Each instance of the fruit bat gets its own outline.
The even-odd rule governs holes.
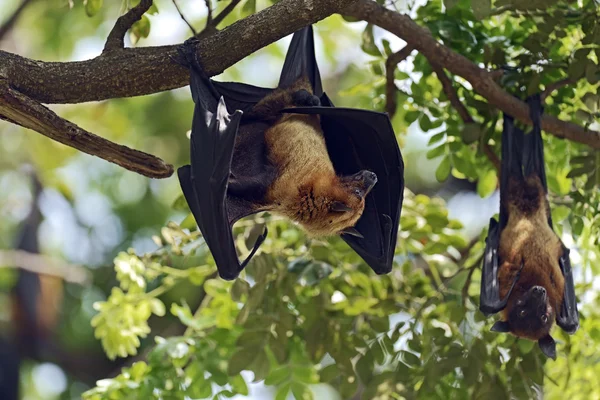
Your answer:
[[[404,190],[403,161],[388,114],[356,109],[335,107],[322,89],[320,73],[316,62],[312,26],[307,26],[294,34],[286,57],[277,89],[271,89],[233,82],[220,82],[209,80],[196,56],[192,40],[188,40],[181,48],[179,62],[190,69],[192,95],[195,105],[191,137],[191,164],[178,168],[178,175],[184,196],[215,260],[220,276],[228,280],[236,278],[267,236],[267,229],[260,235],[246,259],[240,263],[234,245],[231,227],[237,220],[257,212],[268,211],[285,216],[301,225],[310,236],[338,235],[356,251],[378,275],[391,272]]]
[[[556,359],[556,345],[550,333],[554,320],[567,333],[572,334],[578,329],[579,321],[569,251],[553,230],[550,210],[547,198],[547,189],[540,121],[543,110],[539,94],[528,99],[533,128],[531,133],[525,135],[523,131],[515,126],[512,116],[504,115],[501,149],[500,204],[499,222],[492,218],[484,252],[480,298],[480,310],[487,315],[502,311],[502,319],[493,325],[492,331],[509,332],[517,336],[537,341],[544,355]]]

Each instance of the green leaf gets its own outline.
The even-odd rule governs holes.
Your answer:
[[[473,11],[473,13],[476,19],[480,20],[484,19],[490,15],[492,10],[492,0],[471,0],[471,4]]]
[[[290,384],[289,382],[279,387],[276,393],[275,400],[286,400],[286,399],[291,387],[291,383]]]
[[[460,0],[444,0],[443,2],[444,6],[448,9],[450,9],[456,6],[460,3]]]
[[[251,346],[242,348],[235,352],[231,357],[228,363],[228,368],[227,372],[229,376],[237,375],[242,371],[246,369],[255,361],[257,353],[257,349]]]
[[[249,393],[248,387],[245,381],[241,375],[238,375],[234,377],[229,379],[229,383],[234,391],[238,394],[245,396],[247,396]]]
[[[147,16],[143,15],[142,18],[134,23],[131,28],[130,31],[134,37],[134,44],[141,38],[147,38],[150,32],[150,21]]]
[[[266,353],[264,349],[261,349],[256,356],[256,357],[252,364],[250,369],[254,372],[255,377],[254,382],[262,381],[268,374],[270,369],[270,365],[269,360]],[[256,348],[255,353],[256,355]]]
[[[497,178],[495,169],[490,169],[485,172],[479,179],[477,183],[477,191],[481,198],[485,198],[492,194],[495,190],[497,185]]]
[[[292,382],[291,385],[291,390],[296,400],[311,400],[313,399],[313,395],[307,385],[297,382]]]
[[[445,154],[446,148],[447,147],[443,144],[439,146],[428,151],[426,154],[427,159],[433,159]]]
[[[291,375],[291,371],[288,365],[284,366],[274,370],[269,374],[265,380],[265,385],[276,386],[280,384],[289,379]]]
[[[405,121],[408,123],[406,124],[411,124],[416,121],[421,113],[422,112],[415,110],[410,111],[406,112],[405,117]]]
[[[446,136],[446,132],[440,132],[434,135],[429,139],[428,146],[432,146],[432,145],[442,141],[445,137]]]
[[[250,291],[250,287],[249,283],[244,280],[240,278],[237,278],[231,288],[230,292],[233,300],[236,301],[241,301],[242,297],[243,296],[248,295],[249,291]]]
[[[103,0],[87,0],[87,1],[85,5],[85,11],[88,17],[92,17],[95,16],[102,7],[103,3]]]
[[[242,8],[242,12],[246,15],[252,14],[256,13],[256,0],[247,0],[243,7]]]
[[[435,175],[438,182],[442,182],[446,180],[448,177],[450,173],[451,169],[451,165],[449,156],[445,156],[442,161],[436,170]]]
[[[320,372],[320,378],[321,382],[329,382],[340,376],[340,372],[339,368],[337,364],[331,364],[323,368]]]
[[[380,57],[381,53],[379,49],[376,45],[374,40],[373,31],[373,25],[369,23],[363,32],[362,37],[361,49],[366,53],[370,55]]]
[[[464,143],[468,144],[472,143],[476,141],[481,137],[482,131],[481,126],[476,123],[467,123],[463,125],[461,132],[461,136]]]
[[[407,364],[414,367],[420,366],[421,364],[419,357],[414,354],[410,352],[405,351],[401,351],[400,353],[401,357],[402,360]]]
[[[426,113],[422,113],[419,119],[419,125],[421,129],[425,132],[426,132],[433,128],[433,125],[430,119]]]
[[[176,210],[189,211],[189,208],[186,200],[184,195],[182,194],[176,198],[173,202],[171,206],[172,209]]]

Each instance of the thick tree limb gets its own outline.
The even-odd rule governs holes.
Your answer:
[[[455,108],[462,120],[464,124],[475,123],[475,121],[470,114],[458,96],[458,94],[453,85],[451,80],[442,67],[436,64],[431,64],[433,70],[442,85],[443,90],[454,109]],[[500,161],[498,157],[491,148],[488,143],[483,143],[482,146],[483,152],[493,165],[498,172],[500,171]]]
[[[522,122],[531,125],[528,105],[505,91],[496,83],[488,71],[482,69],[465,57],[438,43],[428,30],[419,26],[409,17],[387,9],[371,0],[357,0],[357,2],[350,6],[344,11],[345,15],[363,20],[387,30],[401,38],[420,52],[432,63],[441,65],[452,73],[460,76],[470,82],[476,92],[486,98],[489,103]],[[541,122],[543,130],[558,137],[585,144],[600,150],[600,132],[593,131],[569,122],[564,121],[547,114],[543,114]]]
[[[390,55],[386,61],[386,111],[391,119],[396,112],[397,105],[396,96],[395,74],[396,66],[407,58],[414,49],[410,46],[406,46],[397,52]]]
[[[10,31],[18,19],[21,14],[25,9],[33,0],[22,0],[20,4],[0,28],[0,40]]]
[[[124,36],[134,23],[141,19],[144,13],[152,6],[153,2],[152,0],[141,0],[140,3],[118,18],[114,26],[109,34],[104,47],[103,52],[124,48]]]
[[[21,126],[31,129],[59,142],[89,154],[97,156],[122,167],[149,177],[162,178],[170,176],[173,172],[173,167],[155,156],[120,145],[86,131],[74,124],[60,117],[52,111],[36,101],[31,99],[8,86],[7,80],[0,78],[0,117]]]
[[[177,55],[177,45],[152,47],[116,49],[90,60],[64,63],[35,61],[6,52],[0,51],[0,75],[4,75],[9,81],[10,86],[31,98],[43,103],[79,103],[113,98],[146,95],[189,85],[189,71],[172,61]],[[222,30],[200,40],[198,44],[198,53],[209,76],[215,75],[256,51],[310,24],[315,23],[345,8],[357,0],[283,0],[270,7],[235,23]]]

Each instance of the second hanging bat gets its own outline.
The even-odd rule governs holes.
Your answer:
[[[184,196],[213,255],[221,277],[225,279],[235,279],[266,237],[266,231],[260,236],[247,259],[240,264],[233,241],[231,226],[241,218],[262,211],[275,212],[297,222],[311,236],[340,235],[368,264],[378,274],[388,273],[392,266],[403,196],[403,160],[387,114],[364,110],[334,107],[322,89],[320,76],[315,57],[313,31],[311,25],[294,34],[282,70],[278,87],[270,89],[237,83],[211,81],[204,73],[190,41],[183,48],[182,63],[190,68],[192,96],[196,105],[191,134],[191,164],[180,168],[178,174]]]
[[[502,312],[502,318],[493,325],[492,330],[498,332],[509,332],[519,337],[537,341],[545,356],[556,358],[556,344],[550,333],[554,320],[565,332],[572,334],[578,329],[579,321],[569,251],[553,230],[550,210],[547,198],[547,189],[540,121],[543,110],[539,94],[528,99],[533,130],[527,135],[515,125],[512,117],[505,115],[502,136],[502,152],[500,194],[501,200],[499,222],[492,218],[486,243],[481,283],[480,308],[486,315]]]

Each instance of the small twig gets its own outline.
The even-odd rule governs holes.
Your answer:
[[[399,51],[390,55],[386,61],[386,111],[391,119],[396,112],[397,105],[396,98],[396,91],[397,89],[395,85],[395,72],[397,65],[408,57],[414,49],[412,46],[407,45]]]
[[[86,131],[73,123],[61,117],[40,103],[11,88],[7,80],[0,78],[0,118],[8,120],[23,127],[31,129],[61,143],[87,153],[101,158],[142,175],[155,178],[165,178],[171,176],[173,172],[173,166],[152,155],[120,145]]]
[[[124,48],[124,38],[126,33],[134,23],[141,19],[144,13],[152,6],[153,2],[152,0],[141,0],[139,4],[131,9],[123,15],[118,18],[114,26],[108,36],[102,53],[112,50]]]
[[[205,2],[207,9],[207,19],[206,26],[208,26],[212,24],[212,13],[211,0],[205,0]]]
[[[0,40],[10,31],[26,7],[33,0],[22,0],[20,4],[0,28]]]
[[[577,82],[569,78],[566,78],[548,85],[545,89],[540,95],[542,103],[548,96],[550,96],[553,91],[561,88],[568,85],[576,83]]]
[[[46,275],[60,278],[68,282],[85,285],[90,282],[90,273],[83,267],[65,262],[56,258],[28,252],[21,250],[0,250],[0,269],[5,268],[18,268],[41,275]]]
[[[232,0],[219,14],[212,19],[212,21],[211,25],[216,28],[221,21],[228,15],[232,12],[235,7],[242,1],[240,0]]]
[[[432,68],[442,85],[443,90],[452,105],[457,111],[464,124],[475,123],[475,121],[469,113],[467,109],[461,101],[455,88],[453,87],[452,82],[441,66],[435,63],[431,63]],[[483,143],[483,151],[486,156],[494,166],[497,171],[500,171],[500,160],[489,145],[488,143]]]
[[[185,17],[179,7],[176,1],[177,0],[172,0],[173,3],[181,18],[188,26],[192,32],[195,37],[197,34],[197,32],[191,24]],[[205,0],[207,1],[209,0]]]
[[[453,107],[454,107],[465,124],[472,123],[476,122],[469,113],[467,109],[462,103],[455,89],[452,84],[452,82],[441,66],[435,63],[431,63],[432,68],[439,80],[442,85],[443,90],[450,102]]]

